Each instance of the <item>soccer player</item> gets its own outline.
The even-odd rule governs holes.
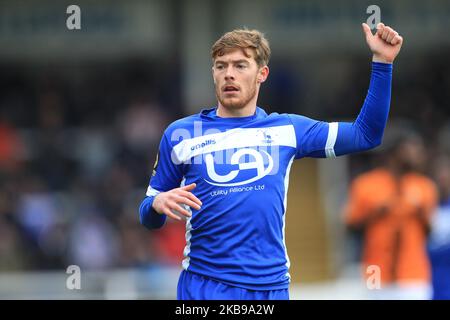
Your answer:
[[[223,35],[212,47],[211,53],[213,62],[212,71],[218,103],[215,107],[203,110],[199,113],[173,122],[164,132],[146,196],[139,207],[141,223],[148,228],[160,228],[168,217],[178,220],[186,219],[186,244],[177,293],[178,299],[289,299],[288,287],[290,282],[289,263],[285,242],[285,217],[289,172],[293,160],[305,157],[333,157],[374,148],[381,143],[389,111],[391,91],[392,63],[400,50],[403,40],[395,30],[380,23],[374,36],[366,23],[362,25],[367,43],[373,54],[371,79],[368,93],[357,119],[353,123],[339,122],[328,123],[293,114],[268,114],[256,104],[261,84],[268,78],[270,50],[268,40],[258,30],[234,30]]]
[[[380,289],[376,290],[368,290],[368,298],[374,299],[415,300],[430,299],[431,295],[429,259],[426,250],[426,244],[436,206],[438,195],[437,188],[433,181],[425,175],[421,173],[427,160],[425,146],[421,137],[412,131],[406,130],[402,132],[392,132],[391,140],[383,158],[383,163],[371,170],[358,175],[352,182],[349,191],[349,196],[345,211],[345,221],[350,228],[363,233],[362,268],[364,281],[371,281],[372,272],[368,272],[370,266],[377,266],[379,270]]]

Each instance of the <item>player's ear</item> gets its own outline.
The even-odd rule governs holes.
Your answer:
[[[259,70],[258,78],[257,79],[258,83],[262,83],[265,82],[269,74],[269,68],[267,65],[263,67]]]
[[[214,66],[211,67],[211,68],[213,79],[214,84],[216,84],[216,81],[214,75]]]

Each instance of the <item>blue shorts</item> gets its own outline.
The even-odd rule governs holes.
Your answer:
[[[252,290],[228,285],[211,279],[188,271],[182,270],[178,283],[177,292],[177,299],[180,300],[289,300],[289,293],[288,289],[270,290]]]

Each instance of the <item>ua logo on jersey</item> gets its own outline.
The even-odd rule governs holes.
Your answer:
[[[244,185],[258,180],[266,176],[272,171],[274,164],[273,158],[266,151],[262,150],[258,151],[254,149],[247,148],[243,148],[234,153],[231,157],[230,164],[239,166],[237,170],[232,170],[228,173],[224,175],[218,174],[215,169],[214,158],[212,154],[207,154],[205,157],[205,161],[208,175],[211,181],[205,180],[207,183],[217,186],[222,186],[227,187]],[[236,181],[232,182],[242,170],[256,170],[256,174],[254,177],[241,181]],[[247,155],[251,155],[253,159],[248,162],[240,163],[240,159]],[[264,165],[264,159],[263,154],[268,160],[267,166]]]

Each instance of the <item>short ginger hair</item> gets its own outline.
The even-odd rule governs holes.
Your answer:
[[[248,53],[244,50],[249,48],[254,50],[256,63],[261,67],[268,65],[271,52],[268,40],[265,38],[264,34],[257,30],[239,29],[234,30],[226,33],[219,38],[214,44],[211,49],[211,56],[213,60],[218,56],[222,56],[228,51],[234,49],[242,49],[248,57]]]

